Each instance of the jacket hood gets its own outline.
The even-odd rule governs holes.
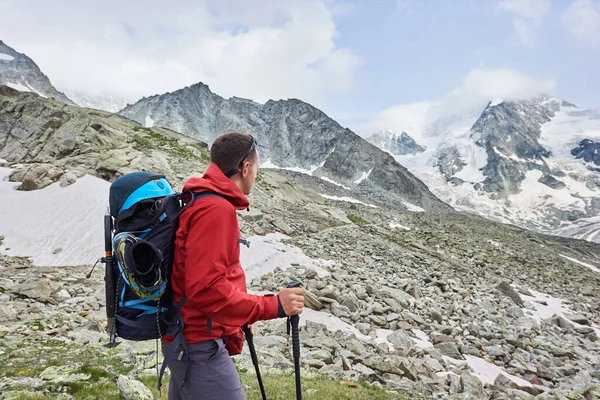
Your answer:
[[[248,208],[249,202],[247,198],[240,189],[230,178],[226,177],[217,165],[212,162],[202,177],[192,177],[186,182],[183,188],[183,192],[190,191],[196,193],[209,192],[217,194],[225,198],[237,209],[243,209]]]

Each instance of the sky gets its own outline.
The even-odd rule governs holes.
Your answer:
[[[85,1],[73,0],[0,0],[0,40],[31,57],[59,90],[101,96],[117,96],[133,101],[142,97],[176,90],[200,81],[208,84],[212,91],[226,98],[233,96],[249,98],[259,102],[275,99],[299,98],[319,108],[340,123],[362,134],[388,128],[393,129],[399,118],[412,118],[435,105],[436,114],[459,113],[483,101],[520,99],[546,92],[585,108],[600,108],[600,0],[314,0],[292,1],[264,0],[176,0],[169,2],[154,0]]]

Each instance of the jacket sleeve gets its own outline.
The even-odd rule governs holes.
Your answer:
[[[204,313],[207,317],[225,326],[241,326],[261,320],[273,319],[278,317],[278,300],[276,296],[270,295],[264,296],[252,295],[240,290],[229,281],[226,276],[232,246],[236,244],[238,232],[237,217],[234,210],[225,202],[212,204],[205,209],[198,210],[191,218],[186,241],[185,282],[187,301]]]

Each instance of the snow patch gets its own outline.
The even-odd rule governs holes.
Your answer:
[[[389,225],[390,228],[393,229],[400,228],[409,231],[411,230],[411,228],[395,222],[390,222]]]
[[[361,176],[361,177],[354,181],[354,183],[359,184],[363,181],[368,178],[373,170],[373,168],[372,168],[367,172],[363,172]]]
[[[407,207],[408,211],[413,212],[424,212],[426,211],[422,208],[405,201],[401,202]]]
[[[241,247],[240,254],[240,260],[246,276],[246,281],[250,284],[252,280],[274,271],[278,267],[284,269],[291,268],[293,263],[299,265],[293,267],[302,269],[306,268],[310,268],[316,271],[319,278],[330,275],[326,268],[334,265],[334,262],[320,259],[313,259],[305,255],[300,248],[283,243],[282,240],[290,238],[280,233],[270,233],[264,236],[253,236],[246,239],[250,241],[250,247]]]
[[[524,387],[532,387],[532,384],[525,380],[509,374],[501,368],[479,357],[468,355],[464,355],[465,358],[469,366],[473,371],[473,375],[482,381],[483,385],[488,384],[492,385],[498,376],[502,375],[514,382],[518,385]]]
[[[349,197],[344,197],[332,196],[319,193],[322,197],[327,199],[340,201],[344,201],[357,204],[362,204],[369,207],[378,208],[377,206],[365,203],[359,200]]]
[[[531,387],[532,385],[528,382],[520,378],[510,375],[503,369],[479,357],[468,355],[463,355],[465,358],[469,366],[473,371],[473,375],[482,381],[483,384],[493,384],[498,375],[503,375],[520,386],[524,386]],[[418,338],[412,338],[418,347],[423,349],[432,348],[433,346],[427,334],[419,329],[412,329],[413,334]],[[462,361],[456,360],[446,356],[444,356],[444,360],[450,363],[458,364]],[[444,376],[448,374],[448,372],[441,373],[438,373],[438,376]]]
[[[562,254],[560,254],[558,255],[572,262],[583,266],[595,272],[596,272],[600,273],[600,269],[592,265],[578,260],[564,255]]]
[[[31,88],[30,88],[19,83],[15,83],[7,82],[6,85],[16,90],[24,92],[32,92]]]
[[[523,309],[525,315],[530,317],[540,323],[556,315],[560,316],[568,320],[566,314],[577,314],[562,304],[569,301],[567,300],[553,297],[547,294],[533,290],[528,289],[532,296],[521,294],[521,297],[524,301],[529,302],[534,306],[535,310]],[[600,335],[600,326],[592,324],[592,328],[595,330],[597,335]],[[583,326],[583,325],[570,321],[574,326]]]
[[[414,338],[411,339],[416,343],[416,346],[422,349],[432,348],[433,346],[428,336],[424,331],[416,329],[412,329],[412,333],[416,336],[416,339]]]
[[[146,114],[144,126],[150,128],[154,126],[155,121],[151,118],[149,114],[147,116]]]
[[[316,166],[312,166],[308,169],[297,167],[281,167],[272,162],[270,158],[265,161],[261,163],[260,167],[263,168],[276,169],[287,170],[302,173],[308,175],[313,176],[313,174],[316,170],[324,165],[325,161],[320,164]]]
[[[490,108],[498,105],[504,102],[502,99],[498,98],[494,99],[493,99],[488,106]]]
[[[325,181],[333,184],[343,188],[347,190],[351,190],[352,189],[339,183],[325,176],[319,176],[319,178]]]
[[[10,61],[14,60],[14,57],[4,53],[0,53],[0,61]]]
[[[339,318],[331,314],[324,312],[316,311],[308,308],[304,308],[302,314],[300,314],[300,326],[305,325],[307,321],[324,324],[328,330],[334,332],[338,330],[348,335],[354,334],[359,339],[367,341],[374,339],[371,337],[363,334],[355,327],[343,321]]]
[[[35,265],[54,266],[81,265],[90,264],[104,254],[103,243],[103,218],[108,206],[108,195],[110,183],[98,178],[87,175],[79,179],[73,184],[64,188],[55,183],[43,189],[32,191],[20,191],[14,190],[21,184],[6,181],[12,169],[0,167],[0,207],[3,211],[0,226],[0,235],[6,236],[0,250],[5,254],[12,256],[30,256]]]

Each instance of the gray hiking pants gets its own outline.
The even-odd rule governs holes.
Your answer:
[[[178,361],[177,356],[167,364],[170,370],[170,379],[168,395],[168,400],[245,400],[245,395],[240,378],[234,364],[227,352],[223,338],[188,345],[189,354],[184,356]],[[180,354],[181,347],[176,354]]]

